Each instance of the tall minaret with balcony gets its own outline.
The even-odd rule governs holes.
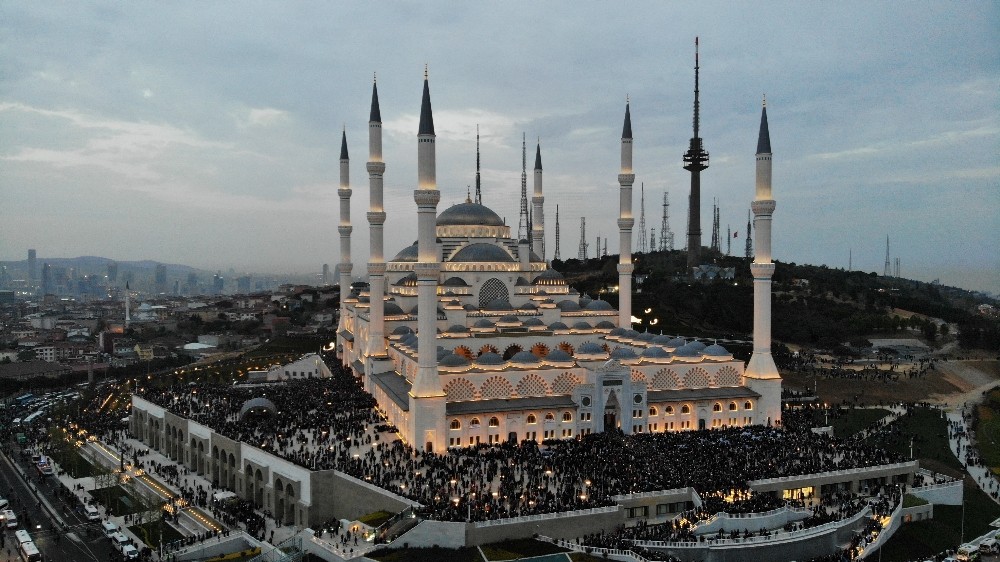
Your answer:
[[[544,260],[546,259],[545,244],[544,219],[543,205],[544,201],[543,192],[542,167],[539,142],[536,146],[536,152],[534,168],[534,178],[532,204],[533,206],[531,226],[532,224],[532,247],[537,254]]]
[[[751,205],[754,216],[754,225],[756,252],[751,267],[753,277],[754,311],[753,352],[744,374],[747,387],[762,395],[757,408],[757,424],[779,424],[781,419],[781,379],[771,353],[771,279],[775,269],[771,251],[771,233],[772,215],[776,205],[772,195],[772,159],[765,100],[763,105],[756,156],[756,181],[755,198]]]
[[[440,265],[436,234],[436,211],[440,196],[436,183],[435,135],[426,68],[418,133],[418,185],[414,193],[418,214],[418,261],[414,265],[418,289],[418,368],[410,392],[410,426],[407,437],[411,445],[418,450],[431,451],[442,451],[445,447],[445,394],[438,375],[436,347],[437,305],[436,291],[439,279]]]
[[[390,368],[388,364],[382,369],[373,368],[371,361],[387,358],[384,334],[384,303],[386,266],[383,251],[383,227],[386,217],[383,204],[383,178],[385,167],[382,156],[382,127],[377,89],[377,83],[373,82],[373,86],[369,124],[369,159],[366,166],[369,176],[370,203],[367,218],[370,230],[370,241],[369,262],[367,266],[370,287],[369,331],[367,344],[368,358],[366,368],[369,374]]]
[[[632,211],[632,188],[635,177],[632,166],[633,146],[632,131],[630,115],[630,105],[627,100],[621,143],[621,161],[618,179],[620,186],[620,215],[618,221],[619,232],[620,236],[619,261],[617,268],[619,275],[619,326],[626,329],[631,329],[631,306],[632,276],[634,268],[631,255],[632,230],[634,223]]]
[[[340,237],[340,247],[341,259],[338,267],[340,280],[340,324],[337,334],[349,328],[344,323],[348,321],[347,306],[346,302],[351,290],[351,285],[353,264],[351,258],[351,238],[352,228],[350,220],[350,199],[352,194],[349,178],[349,157],[348,153],[345,128],[342,134],[342,139],[340,155],[340,179],[338,193],[340,204],[340,215],[338,229]],[[344,352],[341,360],[347,363],[351,354]],[[344,346],[346,342],[340,341],[339,343]]]

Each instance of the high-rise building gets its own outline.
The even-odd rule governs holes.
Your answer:
[[[117,282],[118,274],[118,263],[113,261],[107,263],[107,279],[108,283],[113,285]]]
[[[154,271],[154,275],[155,293],[165,293],[167,286],[167,270],[165,264],[156,264]]]
[[[37,258],[35,249],[28,249],[27,266],[28,270],[27,274],[30,287],[34,285],[37,278]]]

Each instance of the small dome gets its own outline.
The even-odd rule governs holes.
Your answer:
[[[616,327],[610,331],[608,335],[611,336],[621,336],[625,334],[626,330],[625,328],[621,327]]]
[[[662,347],[657,346],[653,346],[645,349],[641,354],[641,357],[646,358],[665,358],[669,357],[669,353],[665,351]]]
[[[495,328],[495,323],[490,320],[485,318],[481,318],[474,323],[473,328]]]
[[[464,305],[463,304],[463,309],[467,311],[479,311],[478,307],[473,304],[469,303]]]
[[[606,353],[603,348],[599,345],[593,342],[588,341],[582,344],[578,347],[576,351],[576,355],[594,355],[596,354],[603,355]]]
[[[404,325],[400,325],[395,328],[390,335],[401,335],[412,334],[413,330],[408,326]]]
[[[416,262],[418,257],[418,244],[416,240],[412,245],[402,249],[391,261],[398,262]]]
[[[615,329],[616,327],[614,323],[610,321],[606,320],[602,320],[595,325],[595,328],[602,329]]]
[[[470,329],[463,325],[456,324],[449,327],[446,331],[448,333],[453,333],[455,334],[468,333]]]
[[[621,347],[616,349],[611,352],[610,357],[614,359],[633,359],[637,358],[636,354],[631,348]]]
[[[707,347],[705,343],[696,340],[688,344],[690,347],[696,351],[701,352]]]
[[[567,330],[568,326],[564,323],[560,321],[556,321],[548,326],[549,329],[554,330]]]
[[[729,356],[731,354],[725,348],[717,344],[712,345],[708,346],[701,351],[706,356],[721,357]]]
[[[524,320],[523,325],[527,327],[531,327],[544,326],[544,322],[540,318],[534,317]]]
[[[473,243],[465,246],[458,250],[448,261],[451,262],[495,262],[512,263],[516,261],[506,250],[499,246],[488,243]]]
[[[679,357],[696,357],[700,356],[700,352],[692,347],[691,344],[687,344],[679,347],[674,351],[674,356]]]
[[[394,283],[394,286],[416,286],[418,280],[416,274],[411,272]]]
[[[579,297],[578,303],[581,308],[583,308],[589,305],[594,300],[589,297],[590,296],[585,295],[580,298]]]
[[[484,310],[493,311],[500,311],[513,310],[513,306],[512,306],[507,299],[499,298],[489,302],[484,308]]]
[[[391,301],[384,303],[384,315],[401,315],[405,313],[400,306],[396,302]]]
[[[453,354],[452,350],[448,350],[443,348],[439,348],[436,353],[436,356],[439,362],[444,358],[448,356]]]
[[[565,285],[565,279],[563,275],[554,269],[549,268],[537,275],[532,283],[535,285]]]
[[[457,367],[466,366],[470,364],[468,360],[465,357],[449,352],[443,357],[439,357],[439,365],[449,367]]]
[[[680,337],[672,339],[667,343],[668,347],[678,348],[686,345],[687,343],[685,339]]]
[[[442,286],[449,287],[467,287],[469,286],[467,282],[461,278],[456,276],[454,276],[449,278],[442,283]]]
[[[559,302],[557,305],[558,308],[563,311],[580,311],[580,305],[572,300],[567,299]]]
[[[562,350],[557,348],[549,352],[544,359],[547,362],[572,362],[573,360],[569,354]]]
[[[586,305],[586,310],[601,311],[610,311],[614,310],[614,309],[609,302],[601,300],[594,300]]]
[[[578,330],[589,330],[593,327],[588,323],[584,321],[578,321],[573,324],[572,328]]]
[[[626,329],[626,330],[623,335],[624,338],[634,339],[638,338],[640,334],[638,331],[631,329]]]
[[[515,286],[529,286],[530,284],[527,280],[527,279],[522,276],[519,276],[515,282]]]
[[[663,334],[653,337],[652,343],[659,345],[668,345],[672,339],[670,336]]]
[[[507,362],[498,354],[490,352],[486,352],[477,357],[474,361],[479,364],[486,365],[502,365]]]
[[[513,363],[524,365],[531,365],[540,363],[540,359],[529,351],[521,351],[516,354],[509,360]]]
[[[519,310],[537,310],[538,306],[531,302],[528,302],[518,307]]]
[[[463,226],[504,226],[503,220],[494,211],[483,205],[467,201],[448,208],[438,215],[436,222],[437,226],[450,226],[454,225]]]
[[[516,316],[512,315],[505,315],[498,318],[498,323],[509,324],[520,324],[521,322]]]
[[[648,332],[644,332],[635,337],[638,341],[647,342],[651,342],[655,338],[654,334]]]
[[[416,335],[411,333],[406,335],[400,340],[400,344],[404,345],[408,347],[416,348],[418,342],[418,338]]]

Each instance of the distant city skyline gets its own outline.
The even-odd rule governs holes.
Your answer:
[[[722,230],[732,227],[742,245],[752,186],[760,97],[766,92],[774,158],[776,260],[883,272],[886,234],[904,277],[1000,293],[1000,163],[1000,38],[1000,7],[994,3],[849,3],[833,6],[790,3],[607,4],[595,3],[512,3],[497,5],[288,5],[284,4],[169,6],[6,4],[0,22],[0,158],[3,162],[0,261],[23,260],[35,248],[39,273],[46,257],[102,256],[121,261],[146,259],[212,270],[317,273],[339,262],[337,182],[341,130],[346,127],[351,172],[354,263],[366,262],[368,245],[367,121],[372,75],[377,72],[385,138],[386,258],[415,241],[416,131],[424,64],[428,64],[437,131],[439,212],[464,199],[475,178],[477,124],[481,137],[483,202],[516,227],[521,173],[520,136],[539,139],[545,168],[545,242],[549,259],[555,251],[555,205],[560,207],[562,257],[575,256],[581,216],[591,237],[617,237],[616,206],[602,203],[617,196],[618,146],[626,94],[631,99],[636,181],[645,183],[647,223],[658,226],[662,193],[669,191],[672,232],[683,241],[690,179],[681,162],[691,134],[695,35],[701,42],[701,136],[713,163],[701,176],[702,243],[708,243],[712,199],[718,199]]]

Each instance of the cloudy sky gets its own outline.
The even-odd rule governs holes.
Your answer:
[[[560,204],[563,258],[577,255],[580,217],[586,217],[588,238],[615,235],[619,142],[626,95],[632,100],[636,182],[646,184],[646,227],[659,229],[664,191],[669,192],[671,228],[683,247],[689,179],[680,162],[691,133],[694,36],[701,36],[702,133],[712,166],[702,174],[702,240],[710,241],[712,199],[719,198],[722,225],[740,233],[732,252],[741,254],[749,202],[753,196],[755,151],[761,96],[766,92],[774,160],[774,254],[780,260],[845,267],[851,252],[855,269],[882,272],[887,234],[904,276],[1000,293],[1000,5],[994,2],[792,3],[765,2],[578,2],[415,2],[351,3],[320,2],[98,3],[3,2],[0,10],[0,259],[23,259],[29,247],[41,258],[98,255],[122,260],[143,259],[252,272],[311,272],[340,260],[336,229],[339,140],[345,126],[351,154],[353,249],[356,263],[367,262],[367,119],[373,73],[377,73],[385,135],[387,256],[415,240],[416,128],[424,65],[428,63],[437,137],[439,210],[462,201],[474,177],[476,125],[481,128],[484,202],[517,227],[521,133],[542,142],[549,257],[554,247],[555,205]]]

